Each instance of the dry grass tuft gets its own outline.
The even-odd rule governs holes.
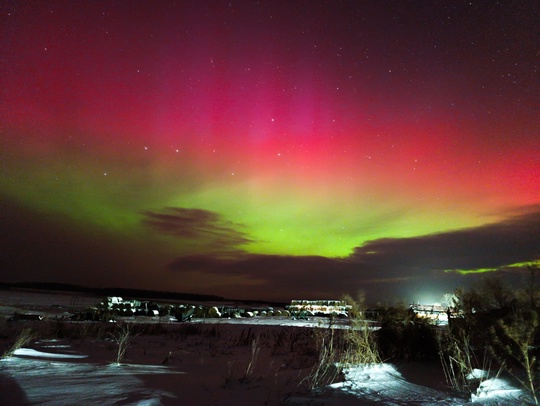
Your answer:
[[[33,340],[37,337],[36,333],[30,328],[24,328],[19,334],[12,345],[2,356],[2,358],[7,358],[13,356],[16,350],[23,347]]]
[[[344,298],[351,306],[349,316],[350,324],[347,330],[336,329],[331,326],[325,330],[316,330],[316,339],[318,351],[317,360],[310,373],[304,380],[311,389],[323,386],[336,381],[342,373],[344,368],[354,365],[369,365],[381,363],[374,335],[365,316],[365,311],[363,299],[354,300],[348,296]]]

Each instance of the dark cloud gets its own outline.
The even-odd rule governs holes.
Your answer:
[[[535,211],[511,217],[498,223],[450,232],[405,239],[384,239],[368,242],[361,247],[356,248],[350,259],[369,268],[384,268],[396,275],[413,274],[426,270],[442,271],[447,270],[490,268],[500,268],[506,265],[538,259],[540,255],[540,209]]]
[[[182,274],[195,273],[201,277],[210,280],[215,277],[225,281],[230,280],[234,286],[227,286],[227,282],[223,282],[222,289],[236,291],[236,295],[241,298],[253,296],[276,300],[289,300],[293,298],[315,299],[320,298],[338,298],[346,293],[373,292],[369,296],[373,299],[380,295],[392,298],[406,295],[406,284],[412,282],[413,276],[390,276],[383,271],[379,272],[364,268],[357,263],[348,259],[329,258],[318,256],[284,256],[274,255],[244,254],[234,258],[225,259],[204,255],[180,257],[169,265],[170,269]]]
[[[100,227],[92,228],[83,226],[68,216],[56,214],[47,214],[29,209],[18,203],[0,196],[0,281],[13,282],[27,281],[34,282],[60,282],[91,286],[121,286],[138,279],[133,275],[141,262],[140,256],[134,257],[133,252],[142,250],[134,250],[132,246],[126,246]]]
[[[297,282],[305,282],[311,284],[315,281],[320,280],[328,271],[339,272],[346,271],[350,264],[343,260],[329,258],[318,256],[291,256],[248,254],[243,254],[233,259],[222,259],[205,255],[181,257],[169,265],[171,269],[186,271],[202,271],[208,274],[228,274],[272,284],[276,280],[293,285]]]
[[[330,258],[319,256],[293,256],[250,254],[237,247],[250,241],[240,226],[226,221],[217,214],[205,210],[175,209],[145,213],[145,224],[155,231],[180,238],[180,246],[184,247],[191,240],[206,244],[211,250],[211,254],[182,256],[172,260],[170,248],[161,253],[159,242],[121,235],[113,235],[106,230],[78,223],[69,217],[43,213],[26,208],[14,201],[0,198],[0,281],[19,281],[65,282],[93,286],[123,286],[217,294],[231,298],[287,300],[294,298],[334,298],[346,293],[355,294],[363,290],[370,301],[416,300],[427,291],[435,298],[460,286],[466,286],[477,277],[444,271],[454,269],[503,268],[510,264],[532,261],[540,258],[540,207],[511,215],[505,220],[490,225],[412,238],[374,240],[358,247],[347,258]],[[512,269],[505,273],[518,281],[517,270]]]
[[[414,292],[430,291],[436,295],[451,291],[471,280],[472,276],[464,276],[444,271],[456,269],[500,268],[515,263],[533,261],[540,258],[540,212],[538,208],[534,212],[518,215],[498,223],[450,232],[411,238],[375,240],[355,249],[349,257],[341,259],[312,256],[290,256],[239,254],[236,258],[222,259],[204,255],[180,257],[170,264],[170,269],[180,272],[196,272],[209,277],[213,275],[228,276],[237,283],[239,279],[245,281],[251,292],[273,298],[301,295],[307,299],[319,296],[333,297],[364,290],[372,300],[382,297],[398,298],[407,297],[412,301]]]
[[[200,243],[205,249],[215,251],[235,251],[235,247],[248,243],[252,241],[245,232],[239,230],[242,226],[225,220],[218,214],[211,211],[200,209],[177,208],[169,207],[160,212],[150,211],[146,211],[142,213],[144,215],[143,224],[160,233],[174,236],[181,239],[185,239]]]

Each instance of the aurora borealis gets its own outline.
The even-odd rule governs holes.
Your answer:
[[[538,2],[445,1],[273,1],[127,2],[105,1],[5,1],[0,6],[0,160],[1,236],[0,281],[51,281],[103,287],[117,286],[277,300],[331,298],[364,290],[368,298],[433,298],[471,281],[476,272],[505,268],[517,273],[515,265],[540,260],[540,107]]]

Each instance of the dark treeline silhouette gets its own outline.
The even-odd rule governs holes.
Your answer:
[[[87,294],[93,294],[99,296],[116,296],[136,298],[155,299],[183,300],[196,301],[224,301],[225,299],[221,296],[176,292],[170,292],[136,289],[112,287],[104,288],[96,288],[60,283],[25,282],[11,283],[0,282],[0,289],[30,289],[48,291],[75,292]]]
[[[155,291],[149,290],[113,287],[101,288],[87,287],[76,285],[61,283],[33,282],[24,282],[12,283],[0,282],[0,289],[8,290],[11,289],[29,289],[47,291],[74,292],[99,296],[119,296],[124,298],[143,299],[186,301],[209,302],[232,302],[255,306],[261,304],[279,307],[284,307],[286,303],[260,300],[236,299],[226,298],[216,295],[188,293],[182,292]]]

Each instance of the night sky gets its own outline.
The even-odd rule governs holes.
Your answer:
[[[490,271],[521,279],[520,267],[540,260],[540,3],[536,1],[233,1],[1,1],[0,11],[0,281],[62,282],[97,287],[124,287],[221,295],[229,298],[277,300],[335,298],[364,291],[370,301],[432,301]]]

